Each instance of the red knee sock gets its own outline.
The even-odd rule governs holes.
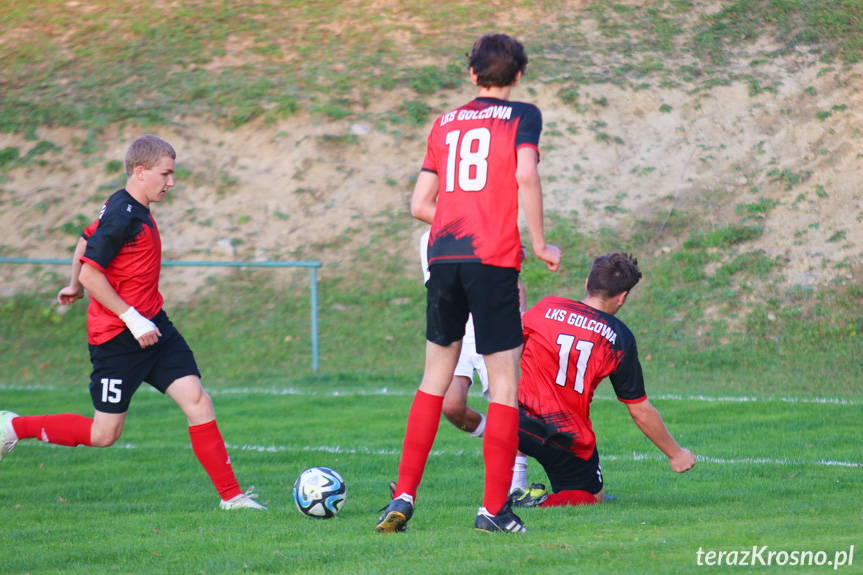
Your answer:
[[[12,424],[18,439],[35,438],[44,442],[73,447],[80,445],[91,446],[91,430],[93,423],[93,419],[75,414],[54,414],[52,415],[28,416],[20,416],[12,419]]]
[[[199,461],[206,471],[223,500],[227,500],[242,493],[232,469],[229,457],[222,437],[215,420],[208,423],[188,427],[193,450]]]
[[[395,494],[399,495],[405,493],[415,498],[418,487],[422,479],[428,456],[433,445],[439,425],[443,401],[443,397],[429,394],[421,391],[417,391],[409,413],[399,468],[398,482]]]
[[[485,466],[485,488],[483,506],[491,513],[497,514],[501,507],[506,503],[509,489],[512,480],[513,468],[518,446],[518,432],[519,414],[518,409],[498,403],[490,403],[489,406],[483,444],[483,455]]]
[[[593,505],[599,503],[594,495],[588,492],[581,490],[565,490],[560,492],[549,494],[545,502],[540,507],[574,506],[581,505]]]

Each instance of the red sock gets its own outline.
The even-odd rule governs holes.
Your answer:
[[[215,420],[208,423],[188,427],[193,450],[199,461],[206,471],[223,500],[229,500],[235,496],[243,493],[234,475],[224,441]]]
[[[545,502],[540,507],[574,506],[581,505],[593,505],[599,503],[594,495],[586,491],[580,490],[565,490],[560,492],[549,494]]]
[[[487,421],[483,444],[483,455],[485,466],[485,488],[483,506],[491,513],[497,514],[508,498],[508,491],[512,481],[513,468],[518,446],[518,434],[519,414],[518,409],[498,403],[490,403],[487,416]]]
[[[75,414],[54,414],[52,415],[28,416],[20,416],[12,419],[12,424],[18,439],[35,438],[44,442],[73,447],[80,445],[91,446],[91,430],[93,423],[93,419]]]
[[[415,498],[418,487],[422,479],[428,456],[433,445],[439,425],[442,409],[443,397],[429,394],[418,390],[413,401],[408,418],[399,468],[398,482],[395,494],[399,495],[405,493]]]

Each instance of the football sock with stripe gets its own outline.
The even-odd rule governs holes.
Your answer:
[[[415,499],[417,490],[422,478],[429,454],[433,445],[440,422],[443,402],[443,397],[429,394],[418,390],[412,403],[408,418],[399,468],[399,473],[395,496],[406,493]]]
[[[243,493],[235,477],[224,441],[215,420],[207,423],[188,427],[193,450],[199,461],[204,468],[223,500],[228,500]]]
[[[21,416],[12,419],[12,425],[19,439],[35,438],[41,441],[59,445],[74,447],[78,445],[91,446],[91,430],[93,423],[93,419],[76,414],[51,414],[53,415]]]
[[[483,444],[483,457],[485,465],[485,488],[483,506],[492,513],[497,514],[508,498],[508,492],[512,478],[512,470],[518,447],[518,432],[519,414],[518,409],[498,403],[489,403],[487,422]]]
[[[581,505],[593,505],[599,503],[594,495],[588,492],[581,490],[565,490],[555,493],[549,494],[545,502],[540,507],[574,506]]]

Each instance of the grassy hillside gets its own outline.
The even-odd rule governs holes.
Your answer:
[[[101,130],[114,123],[167,124],[195,116],[230,129],[259,119],[270,124],[288,115],[306,112],[333,120],[362,114],[379,92],[407,88],[413,96],[389,121],[421,122],[428,111],[427,97],[440,89],[452,89],[463,83],[461,55],[478,34],[494,28],[523,38],[534,57],[531,72],[543,82],[559,83],[563,100],[576,103],[579,89],[596,82],[609,82],[637,87],[682,84],[695,91],[730,82],[749,81],[753,90],[770,88],[759,83],[758,62],[803,50],[824,63],[851,64],[860,60],[863,43],[860,1],[826,2],[743,0],[721,3],[680,0],[616,3],[584,2],[563,8],[556,2],[510,2],[505,6],[483,3],[439,2],[379,2],[371,9],[365,2],[227,2],[207,0],[177,5],[104,1],[60,3],[40,0],[0,7],[0,56],[6,64],[0,72],[2,131],[30,133],[48,124]]]

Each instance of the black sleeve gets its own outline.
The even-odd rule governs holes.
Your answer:
[[[646,397],[642,368],[638,357],[637,346],[634,338],[630,332],[629,337],[621,337],[624,342],[620,364],[616,370],[608,376],[618,398],[624,401],[633,401]]]
[[[104,270],[116,256],[127,242],[134,238],[140,230],[141,224],[138,220],[127,217],[122,217],[110,211],[106,211],[102,216],[95,230],[87,240],[87,247],[83,257],[96,264]]]
[[[515,143],[516,149],[525,144],[533,145],[538,147],[542,125],[542,118],[541,113],[537,107],[530,104],[525,104],[526,108],[522,114],[517,129]]]

